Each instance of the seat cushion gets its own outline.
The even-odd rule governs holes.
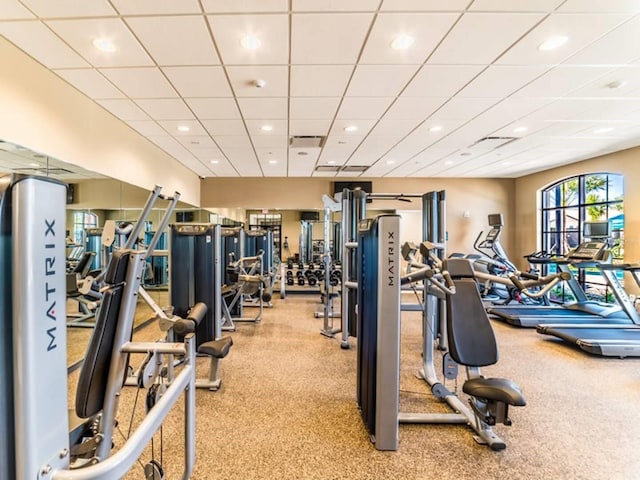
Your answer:
[[[463,386],[463,391],[469,395],[482,399],[497,401],[516,406],[525,406],[526,402],[518,385],[510,380],[501,378],[474,378],[465,382]]]
[[[210,341],[201,344],[198,348],[198,353],[206,355],[217,358],[222,358],[226,357],[233,343],[232,337],[224,337],[218,340]]]

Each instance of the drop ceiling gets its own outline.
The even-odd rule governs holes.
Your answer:
[[[0,7],[0,34],[203,178],[218,176],[304,176],[425,177],[438,176],[515,177],[640,144],[640,2],[636,0],[114,0],[2,0]],[[292,136],[325,136],[319,147],[303,148],[289,146]],[[565,36],[565,43],[552,50],[539,49],[546,40]],[[94,46],[95,39],[110,41],[115,51],[105,53]],[[392,44],[400,35],[410,47],[394,50]]]

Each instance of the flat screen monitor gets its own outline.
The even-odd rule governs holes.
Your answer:
[[[502,226],[504,225],[503,221],[503,217],[501,213],[496,213],[498,214],[489,214],[488,217],[488,222],[489,226],[493,227],[498,226]]]
[[[583,225],[583,236],[587,238],[606,238],[610,237],[610,230],[608,221],[600,221],[598,222],[585,222]]]

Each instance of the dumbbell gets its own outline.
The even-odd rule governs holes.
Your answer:
[[[288,277],[292,277],[293,275],[293,274],[292,270],[287,270],[286,272],[286,276]]]
[[[317,278],[315,277],[316,276],[312,274],[308,276],[307,279],[309,286],[315,286],[317,283]]]
[[[289,286],[293,286],[294,284],[294,280],[293,276],[287,276],[286,280],[286,284]]]
[[[305,283],[305,279],[303,275],[299,275],[297,279],[297,282],[299,286],[304,286],[306,282]]]
[[[323,280],[324,278],[324,270],[320,269],[319,269],[315,271],[314,274],[318,279],[319,280]]]

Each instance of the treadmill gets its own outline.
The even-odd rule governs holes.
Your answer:
[[[616,325],[630,325],[638,321],[638,315],[633,304],[615,275],[615,271],[607,268],[608,263],[601,259],[608,257],[607,242],[600,239],[592,239],[581,244],[565,257],[544,261],[557,264],[559,271],[568,272],[571,276],[567,283],[576,300],[572,303],[554,306],[530,306],[522,305],[492,306],[487,308],[487,312],[494,318],[505,321],[512,325],[521,327],[534,328],[539,325],[554,324],[591,324],[604,322]],[[599,267],[608,285],[611,289],[618,303],[613,305],[589,300],[585,292],[569,269],[570,265],[579,268]]]
[[[574,345],[587,352],[595,355],[617,357],[640,357],[640,318],[637,313],[632,317],[633,323],[628,325],[614,324],[606,322],[578,325],[546,324],[537,326],[537,333],[554,336]],[[636,282],[640,287],[640,264],[603,264],[598,266],[604,275],[611,275],[615,277],[615,271],[626,271],[631,273]]]

